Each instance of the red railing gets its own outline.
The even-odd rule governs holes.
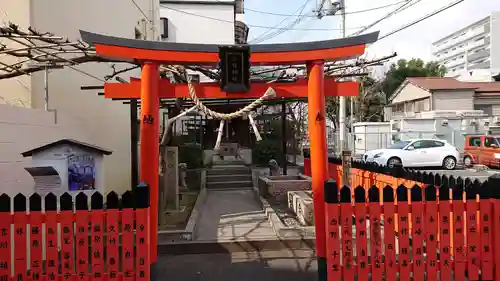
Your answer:
[[[344,186],[339,190],[335,181],[325,182],[325,200],[326,208],[328,280],[363,281],[382,281],[411,280],[415,281],[434,280],[448,280],[462,281],[466,280],[500,280],[500,239],[493,234],[500,232],[500,204],[499,187],[492,188],[490,179],[489,186],[473,184],[465,187],[466,200],[463,200],[462,193],[454,191],[450,199],[448,187],[437,188],[433,185],[407,187],[402,185],[396,188],[389,186],[381,188],[375,185],[368,188],[360,186],[355,188],[353,197],[351,188]],[[495,182],[500,185],[500,178]]]
[[[402,184],[408,186],[412,186],[415,184],[422,185],[422,183],[402,178],[397,178],[390,175],[368,171],[363,169],[351,168],[351,186],[359,186],[370,187],[375,185],[382,188],[388,185],[396,187]],[[342,165],[330,163],[328,165],[329,174],[330,178],[335,180],[339,185],[339,186],[343,185],[342,178]],[[311,164],[309,158],[304,158],[304,174],[310,176],[311,174]]]
[[[40,280],[44,281],[65,280],[137,280],[150,281],[149,230],[149,186],[139,185],[134,192],[127,191],[120,197],[114,192],[107,194],[105,205],[103,196],[99,193],[93,193],[89,199],[85,193],[80,193],[74,197],[67,193],[58,197],[51,193],[42,198],[39,194],[34,194],[27,198],[20,193],[12,199],[4,193],[0,198],[0,281],[23,281]]]

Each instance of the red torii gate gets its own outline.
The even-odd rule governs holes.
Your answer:
[[[249,98],[259,98],[270,85],[276,90],[276,98],[308,97],[308,126],[310,142],[312,184],[314,207],[319,280],[326,280],[326,252],[324,192],[324,183],[328,178],[328,167],[325,118],[325,93],[329,96],[354,96],[358,94],[358,84],[354,82],[336,82],[331,78],[324,79],[324,62],[344,60],[358,57],[364,53],[366,45],[375,42],[378,37],[378,32],[359,36],[333,40],[299,43],[250,45],[252,65],[283,65],[306,64],[308,79],[301,79],[293,83],[253,84],[249,93],[226,93],[221,91],[217,83],[194,84],[199,98],[221,98],[226,99]],[[159,78],[159,64],[183,64],[216,65],[219,61],[219,45],[158,42],[120,38],[81,31],[81,36],[84,41],[95,46],[98,55],[136,60],[143,64],[141,79],[132,79],[130,83],[105,83],[105,98],[141,99],[140,158],[140,180],[150,185],[151,203],[150,228],[151,264],[155,264],[157,257],[158,203],[158,188],[159,126],[158,119],[160,98],[168,98],[189,97],[187,84],[170,84],[167,80]]]

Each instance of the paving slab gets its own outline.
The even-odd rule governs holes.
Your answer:
[[[276,237],[276,235],[270,224],[264,212],[256,200],[252,189],[234,189],[232,190],[207,190],[207,197],[205,203],[202,207],[200,212],[201,216],[197,222],[194,239],[198,241],[216,241],[239,240],[249,240]]]

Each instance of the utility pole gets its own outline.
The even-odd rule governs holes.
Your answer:
[[[345,97],[340,95],[339,100],[339,130],[340,138],[339,136],[340,147],[341,151],[345,150],[346,147],[347,149],[346,134],[346,127],[345,123],[346,117],[346,104]],[[342,38],[346,38],[346,29],[345,6],[345,0],[340,0],[341,17],[342,24],[341,22],[342,28]]]
[[[48,74],[49,72],[48,67],[49,66],[45,65],[44,70],[44,107],[45,111],[48,111],[49,109],[49,97],[48,80]]]
[[[351,167],[352,151],[348,147],[348,141],[346,137],[346,103],[345,96],[339,96],[339,126],[341,154],[342,164],[342,184],[344,185],[351,186]],[[342,25],[342,38],[346,38],[346,17],[345,0],[340,0],[340,6]],[[353,99],[351,96],[351,124],[353,119]]]
[[[340,96],[338,100],[339,102],[339,142],[340,150],[342,157],[342,168],[343,166],[342,183],[344,185],[350,185],[351,173],[351,167],[352,151],[349,150],[347,145],[348,143],[346,139],[346,101],[344,96]],[[335,15],[339,11],[341,12],[342,28],[342,38],[346,38],[346,25],[345,0],[339,0],[334,2],[333,0],[321,0],[320,5],[315,12],[318,18],[320,19],[325,16]],[[353,120],[354,102],[351,98],[351,120]]]

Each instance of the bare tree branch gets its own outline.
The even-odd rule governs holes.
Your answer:
[[[47,32],[41,33],[30,27],[27,32],[22,30],[17,25],[10,23],[5,26],[0,26],[0,79],[5,79],[33,73],[45,69],[45,67],[72,66],[92,62],[123,62],[136,64],[135,62],[126,60],[118,60],[115,58],[107,58],[102,56],[96,55],[94,50],[87,44],[79,40],[73,41],[59,37]],[[4,60],[1,60],[1,56],[9,56],[20,59],[8,63]],[[38,62],[40,65],[33,64]]]
[[[114,64],[112,64],[111,67],[113,71],[113,73],[109,75],[105,75],[104,78],[104,80],[108,81],[108,80],[112,79],[116,76],[122,73],[124,73],[141,67],[138,65],[137,65],[127,68],[119,70],[116,70],[116,65]]]

